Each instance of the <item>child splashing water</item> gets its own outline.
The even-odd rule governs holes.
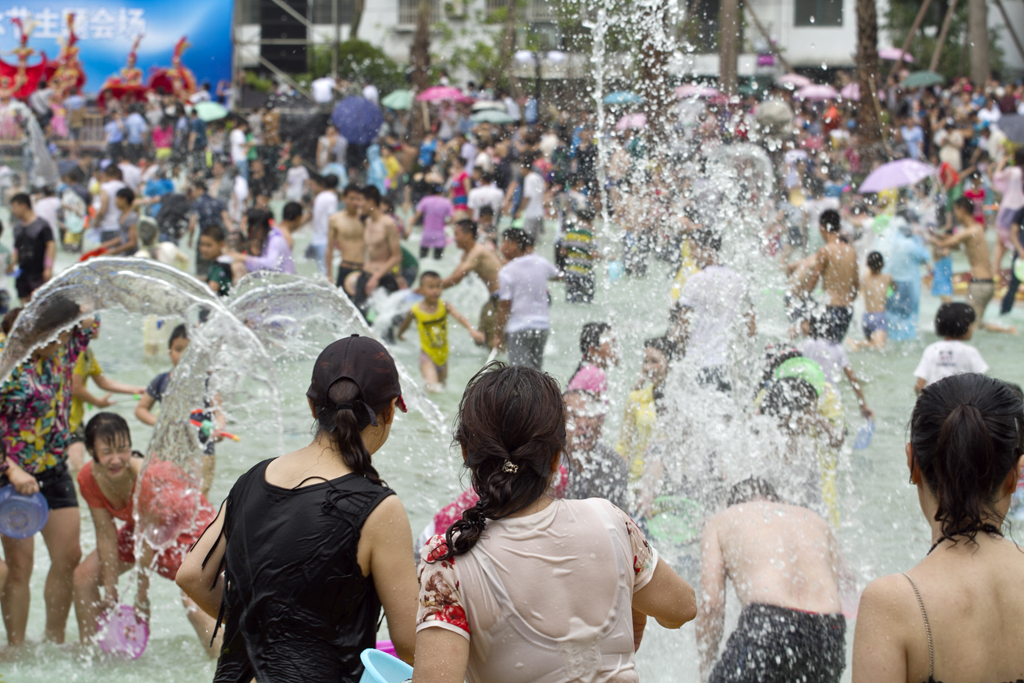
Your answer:
[[[649,615],[666,628],[678,628],[696,616],[695,591],[661,560],[628,515],[603,499],[554,500],[548,492],[566,446],[566,409],[555,379],[529,367],[490,365],[471,380],[461,402],[454,435],[481,499],[441,536],[436,536],[422,549],[414,683],[450,683],[467,679],[470,683],[523,683],[541,680],[638,681],[633,658]]]
[[[85,446],[92,460],[84,465],[78,476],[80,490],[89,507],[96,533],[97,549],[90,553],[76,569],[74,575],[75,604],[81,642],[89,643],[96,634],[101,616],[118,604],[117,577],[134,567],[136,556],[136,521],[133,513],[136,487],[140,486],[141,525],[177,526],[181,519],[191,516],[190,498],[184,489],[188,486],[186,474],[170,462],[154,462],[142,473],[144,462],[142,455],[133,451],[129,426],[123,418],[113,413],[100,412],[91,419],[85,429]],[[140,553],[141,568],[135,605],[137,616],[148,622],[150,615],[148,598],[149,582],[148,570],[155,569],[158,574],[173,581],[183,558],[200,533],[215,518],[215,510],[203,495],[199,497],[197,514],[188,528],[181,529],[173,545],[158,552],[146,543]],[[220,649],[219,639],[212,642],[215,620],[202,612],[183,593],[183,601],[190,621],[209,656],[215,657]],[[118,529],[115,519],[125,523]]]

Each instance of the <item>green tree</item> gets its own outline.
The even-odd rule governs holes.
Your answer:
[[[968,2],[960,1],[952,18],[948,36],[942,50],[937,71],[945,77],[950,78],[970,75],[970,49],[968,37]],[[949,5],[949,0],[935,0],[926,14],[921,28],[912,39],[908,51],[915,59],[916,68],[926,68],[937,46],[937,37]],[[920,0],[891,0],[885,16],[885,28],[893,44],[900,46],[906,38],[920,6]],[[990,65],[993,71],[1000,71],[1003,66],[1003,53],[996,30],[989,30]]]
[[[339,43],[338,68],[338,76],[353,81],[366,81],[374,84],[383,95],[397,89],[407,87],[403,69],[379,47],[365,41],[354,39]],[[317,45],[313,50],[310,60],[310,80],[330,74],[333,45]]]

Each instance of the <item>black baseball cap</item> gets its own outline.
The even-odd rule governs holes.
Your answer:
[[[348,379],[359,387],[361,401],[369,407],[380,406],[397,397],[396,405],[403,413],[407,411],[402,395],[398,372],[393,358],[384,346],[372,338],[355,334],[329,344],[319,355],[314,365],[310,386],[306,394],[316,405],[327,405],[330,401],[328,394],[331,386],[340,379]],[[375,414],[371,423],[376,424]]]

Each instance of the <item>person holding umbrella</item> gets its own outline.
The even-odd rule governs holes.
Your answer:
[[[363,97],[351,96],[345,98],[335,106],[331,119],[340,135],[348,141],[345,163],[351,179],[359,178],[366,156],[367,147],[375,142],[384,120],[379,106]]]

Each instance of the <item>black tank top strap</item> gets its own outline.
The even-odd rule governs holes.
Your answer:
[[[913,579],[906,572],[902,572],[903,576],[910,582],[920,608],[924,623],[927,640],[929,657],[929,677],[927,683],[935,683],[934,678],[934,647],[932,634],[928,617],[921,595],[917,586]]]

